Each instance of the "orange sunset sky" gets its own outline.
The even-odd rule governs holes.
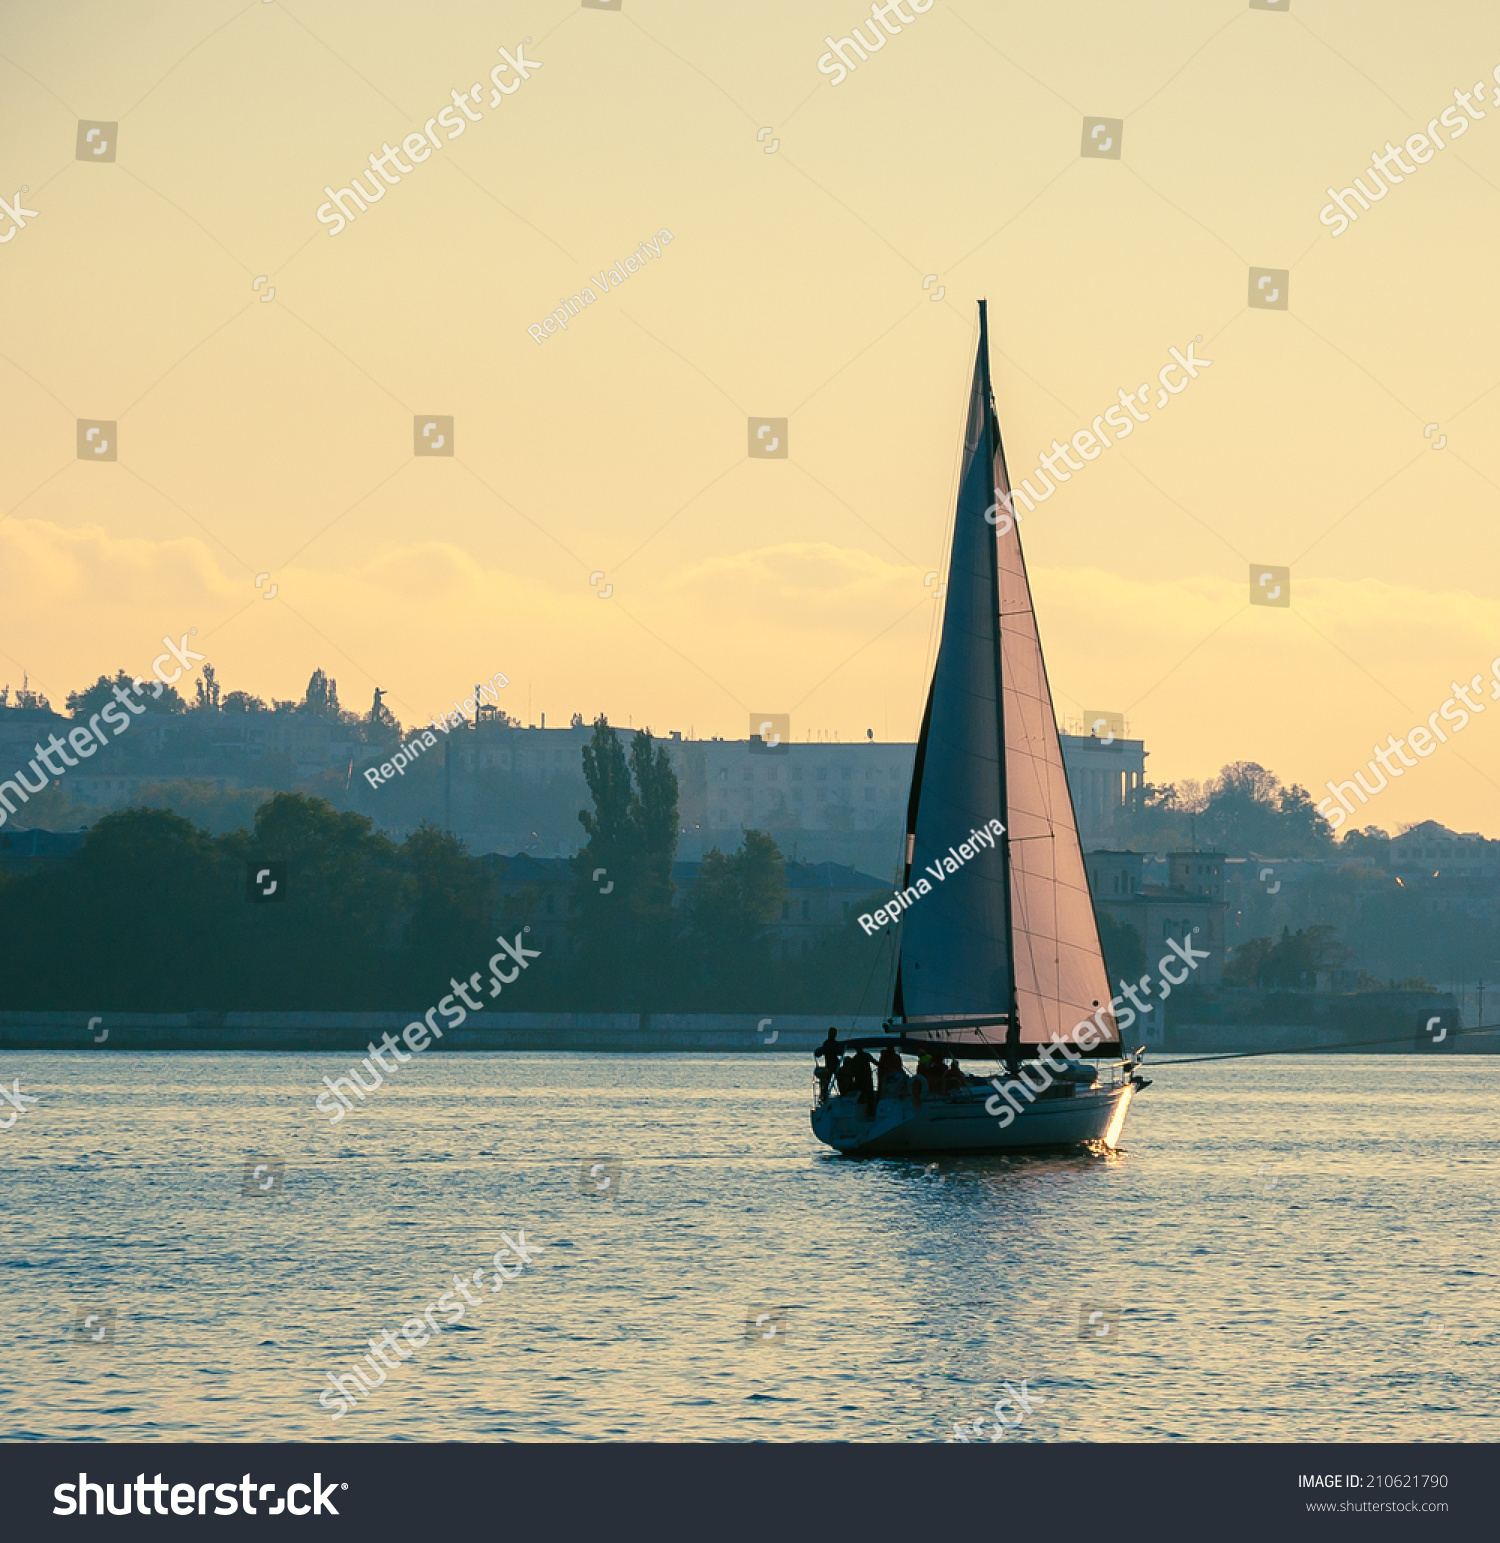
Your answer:
[[[1151,420],[1076,474],[1022,526],[1059,712],[1123,711],[1159,782],[1253,759],[1322,793],[1500,657],[1500,362],[1495,254],[1500,250],[1500,11],[1477,0],[1291,0],[1287,15],[1243,0],[934,1],[838,85],[817,67],[827,43],[871,22],[867,0],[766,0],[754,6],[627,0],[615,11],[564,0],[418,6],[336,0],[17,4],[0,13],[0,198],[20,189],[24,226],[0,217],[0,513],[0,678],[62,696],[106,670],[146,671],[164,636],[194,627],[225,688],[297,697],[320,664],[361,710],[378,683],[408,724],[503,670],[508,711],[561,724],[572,714],[743,738],[750,712],[790,712],[793,736],[914,738],[931,663],[978,297],[989,299],[996,398],[1014,476],[1146,382]],[[1388,826],[1429,817],[1500,838],[1500,702],[1376,800],[1365,817]],[[1318,211],[1386,146],[1420,131],[1478,81],[1480,117],[1336,238]],[[477,115],[336,236],[316,216],[327,194],[478,85]],[[673,240],[541,344],[526,329],[663,229]],[[1157,409],[1157,371],[1197,337],[1210,367]],[[1291,607],[1250,606],[1250,564],[1291,567]],[[417,415],[453,417],[453,456],[414,456]],[[538,67],[492,108],[491,70],[519,44]],[[785,459],[746,454],[752,417],[788,419]],[[116,460],[79,459],[78,419],[115,423]],[[1119,159],[1079,154],[1091,117],[1123,120]],[[1287,272],[1286,310],[1249,304],[1252,267]],[[111,159],[79,159],[80,122],[112,125]]]

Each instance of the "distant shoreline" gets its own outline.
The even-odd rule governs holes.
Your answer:
[[[219,1012],[163,1013],[0,1012],[0,1050],[189,1051],[216,1050],[363,1053],[369,1041],[423,1019],[420,1008],[407,1012]],[[834,1024],[842,1036],[880,1033],[879,1017],[784,1015],[581,1013],[475,1013],[459,1028],[448,1028],[434,1050],[635,1052],[712,1051],[732,1053],[811,1052]]]
[[[781,1015],[574,1013],[480,1013],[444,1036],[440,1051],[638,1053],[811,1054],[832,1025],[842,1038],[880,1034],[882,1018],[839,1015]],[[398,1033],[420,1013],[239,1012],[145,1013],[24,1012],[0,1011],[0,1051],[205,1051],[361,1053],[384,1032]],[[1362,1037],[1308,1024],[1245,1026],[1169,1024],[1165,1042],[1149,1045],[1146,1060],[1180,1054],[1234,1054],[1249,1051],[1298,1051],[1316,1054],[1500,1054],[1500,1033],[1456,1036],[1444,1047],[1414,1038],[1375,1046],[1352,1043]]]

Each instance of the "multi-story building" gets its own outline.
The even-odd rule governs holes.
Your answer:
[[[523,853],[512,856],[491,854],[482,859],[495,877],[503,922],[529,926],[532,931],[527,946],[541,949],[545,958],[566,958],[578,952],[578,940],[571,923],[578,909],[570,863],[564,858],[536,858]]]
[[[1146,752],[1143,741],[1098,735],[1065,733],[1061,735],[1062,751],[1084,850],[1110,841],[1121,815],[1138,802],[1144,785]]]
[[[835,860],[889,877],[899,863],[915,748],[911,743],[804,741],[769,747],[756,740],[686,740],[675,731],[663,740],[679,784],[680,856],[694,861],[712,846],[734,848],[746,829],[769,832],[788,856],[814,861]],[[470,730],[456,730],[441,753],[452,757],[452,824],[479,850],[508,848],[557,853],[575,851],[584,838],[575,811],[589,803],[580,757],[592,728],[528,729],[481,723]],[[1145,748],[1140,740],[1106,743],[1091,735],[1064,735],[1063,750],[1085,843],[1108,838],[1117,817],[1138,794],[1144,774]],[[549,802],[563,817],[542,813],[540,822],[516,822],[513,814]],[[373,810],[387,791],[382,787],[360,804]]]
[[[777,927],[777,952],[785,959],[811,954],[819,940],[847,925],[874,898],[886,893],[880,879],[845,866],[828,862],[814,864],[786,863],[784,895]],[[539,858],[521,854],[513,856],[492,855],[484,859],[496,879],[503,916],[531,927],[529,946],[542,948],[544,955],[567,957],[578,952],[578,940],[572,923],[578,912],[576,882],[569,859],[559,857]],[[679,861],[673,864],[674,905],[679,908],[689,905],[701,871],[700,863]],[[601,875],[601,884],[609,882],[607,875]]]
[[[295,712],[194,712],[175,714],[149,712],[131,716],[129,730],[110,734],[108,742],[57,779],[72,800],[106,808],[127,803],[143,785],[186,779],[213,782],[219,788],[286,786],[336,773],[346,783],[368,748],[361,741],[360,726]],[[44,709],[0,708],[0,779],[13,776],[16,766],[24,768],[53,734],[66,745],[69,730],[79,726],[73,719]]]
[[[52,832],[38,829],[20,830],[0,829],[0,871],[24,876],[41,871],[51,865],[70,859],[79,849],[84,839],[83,832]]]
[[[1428,820],[1413,826],[1391,839],[1386,858],[1387,871],[1408,878],[1414,875],[1435,878],[1500,880],[1500,841],[1488,840],[1476,833],[1458,834],[1437,822]]]
[[[665,748],[679,785],[679,856],[696,862],[711,846],[733,851],[746,829],[770,833],[788,858],[815,861],[845,859],[876,872],[893,869],[900,850],[914,748],[911,744],[815,742],[762,749],[758,741],[686,740],[676,731],[655,741]],[[581,755],[593,732],[590,726],[539,729],[510,726],[492,719],[454,730],[415,762],[400,781],[371,786],[359,774],[374,754],[356,762],[352,803],[393,834],[426,818],[456,831],[477,851],[524,851],[536,856],[570,856],[586,839],[577,814],[591,805]],[[620,730],[628,751],[633,732]]]
[[[883,902],[890,894],[880,879],[851,867],[831,862],[791,863],[787,865],[780,931],[779,950],[782,957],[800,957],[811,953],[820,938],[853,922],[859,913]]]
[[[1141,940],[1149,971],[1172,938],[1183,943],[1191,936],[1196,950],[1208,949],[1210,957],[1198,965],[1193,980],[1198,986],[1216,986],[1221,982],[1226,950],[1225,854],[1213,852],[1181,852],[1169,854],[1165,862],[1128,851],[1092,851],[1085,859],[1094,906],[1116,921],[1132,927]]]
[[[435,738],[401,773],[373,783],[363,774],[393,752],[365,742],[365,727],[298,711],[151,713],[132,717],[131,728],[61,779],[71,799],[103,809],[126,806],[146,785],[191,780],[219,789],[304,789],[370,816],[377,828],[398,839],[425,821],[453,830],[476,852],[525,852],[537,857],[571,855],[585,840],[577,812],[591,805],[581,755],[594,730],[578,718],[566,728],[521,728],[488,707],[474,721]],[[769,832],[790,859],[838,864],[892,879],[899,863],[915,745],[900,742],[803,740],[764,746],[759,740],[687,739],[675,731],[662,738],[679,785],[680,857],[695,862],[713,845],[732,850],[748,828]],[[1102,843],[1142,782],[1145,751],[1140,741],[1067,734],[1061,740],[1086,845]],[[0,708],[0,776],[32,759],[35,743],[65,737],[73,720],[46,710]]]

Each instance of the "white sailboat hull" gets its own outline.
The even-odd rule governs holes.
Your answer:
[[[1127,1079],[1120,1085],[1075,1090],[1070,1096],[1038,1099],[1005,1125],[985,1110],[987,1087],[950,1098],[927,1098],[918,1109],[906,1098],[883,1098],[872,1118],[859,1098],[836,1096],[811,1111],[812,1130],[819,1140],[847,1155],[876,1156],[947,1152],[988,1153],[1051,1150],[1097,1146],[1112,1150],[1118,1143],[1136,1084]]]

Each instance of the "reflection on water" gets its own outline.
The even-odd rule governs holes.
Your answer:
[[[4,1053],[0,1073],[40,1099],[0,1140],[8,1237],[0,1283],[12,1354],[0,1398],[0,1438],[950,1440],[959,1420],[975,1439],[1494,1440],[1496,1161],[1490,1121],[1500,1059],[1349,1058],[1166,1067],[1133,1106],[1121,1151],[1099,1155],[845,1160],[811,1137],[802,1057],[430,1055],[333,1129],[311,1103],[335,1056]],[[545,1250],[518,1280],[404,1358],[371,1401],[333,1424],[317,1395],[353,1362],[521,1228]],[[89,1316],[111,1328],[104,1341],[77,1332]]]

